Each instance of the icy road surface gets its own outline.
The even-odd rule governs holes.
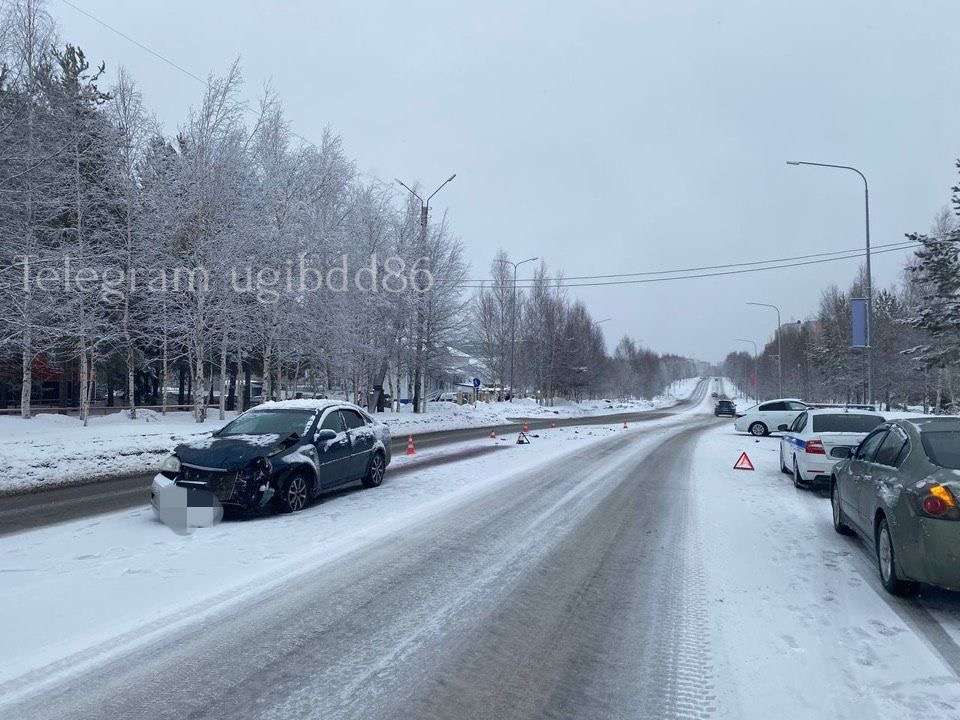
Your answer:
[[[755,439],[734,434],[729,420],[715,420],[708,396],[694,411],[628,428],[557,429],[527,446],[512,446],[453,464],[389,478],[379,490],[343,492],[298,515],[223,524],[184,538],[155,523],[144,508],[0,538],[0,718],[694,718],[953,718],[960,715],[958,596],[933,592],[916,601],[885,596],[862,544],[832,533],[828,500],[796,489],[776,468],[776,438]],[[741,450],[747,450],[759,469],[751,474],[730,469]]]

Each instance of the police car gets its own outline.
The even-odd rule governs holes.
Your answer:
[[[801,413],[790,425],[781,425],[777,428],[780,432],[780,467],[782,472],[792,475],[796,487],[828,486],[832,467],[841,459],[830,454],[835,447],[855,448],[868,433],[885,421],[884,417],[878,414],[856,410],[832,409],[811,409]]]

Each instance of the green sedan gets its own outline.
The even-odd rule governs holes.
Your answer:
[[[924,417],[886,422],[869,434],[855,449],[840,447],[831,450],[834,457],[845,458],[834,467],[830,482],[834,529],[839,533],[850,534],[855,531],[864,537],[875,549],[880,577],[885,588],[893,594],[912,594],[921,582],[960,591],[960,417]]]

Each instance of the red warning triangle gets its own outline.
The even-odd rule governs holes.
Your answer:
[[[747,455],[745,451],[741,453],[739,458],[733,467],[734,469],[743,470],[749,470],[751,471],[755,470],[754,466]]]

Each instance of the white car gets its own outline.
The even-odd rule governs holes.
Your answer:
[[[780,439],[780,465],[781,471],[792,475],[795,487],[829,486],[832,468],[841,459],[831,454],[834,448],[855,448],[873,430],[886,420],[882,415],[857,410],[851,411],[836,409],[813,409],[801,413],[789,427],[782,431]]]
[[[738,413],[735,422],[735,429],[739,432],[747,432],[755,436],[765,436],[776,430],[782,425],[791,425],[800,413],[809,409],[808,405],[800,399],[777,399],[758,404]]]

